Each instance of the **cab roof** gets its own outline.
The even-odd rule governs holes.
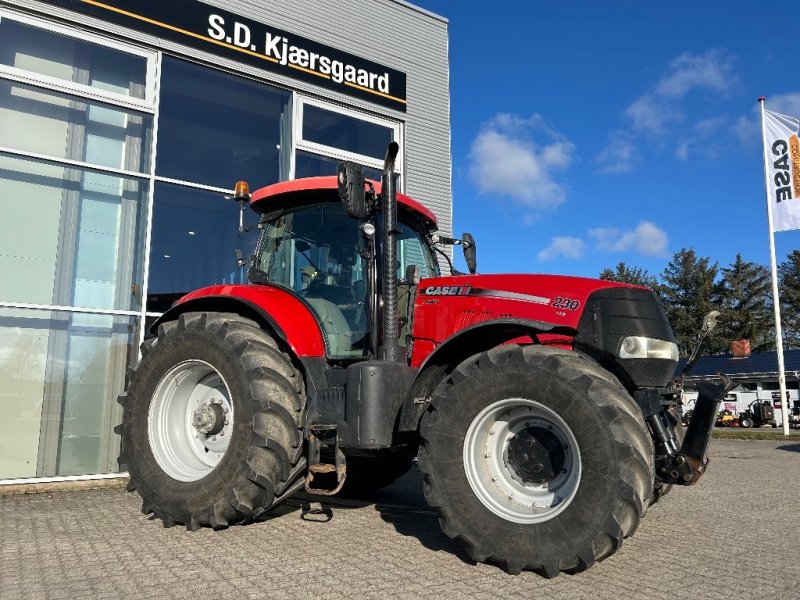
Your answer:
[[[292,196],[296,195],[312,193],[326,194],[331,192],[338,193],[338,180],[336,176],[323,176],[319,177],[304,178],[277,183],[259,189],[253,192],[250,201],[252,209],[260,213],[268,209],[271,204],[282,204]],[[428,227],[434,231],[437,227],[437,220],[433,212],[415,200],[401,193],[396,193],[398,204],[415,213],[423,219]],[[376,193],[381,194],[381,183],[369,180],[374,187]]]

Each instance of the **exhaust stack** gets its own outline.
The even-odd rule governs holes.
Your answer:
[[[381,208],[383,215],[383,278],[382,285],[383,307],[383,344],[379,349],[378,355],[380,359],[393,362],[405,362],[405,348],[398,345],[398,329],[397,264],[395,239],[398,233],[397,226],[397,204],[394,173],[396,158],[400,147],[395,141],[389,144],[385,155],[381,199]]]

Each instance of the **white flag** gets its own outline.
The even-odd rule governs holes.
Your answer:
[[[765,162],[768,196],[767,201],[772,204],[772,232],[800,229],[800,140],[797,135],[800,130],[800,120],[764,109],[763,125],[765,144]]]

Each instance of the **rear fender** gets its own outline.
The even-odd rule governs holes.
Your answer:
[[[412,385],[402,408],[400,422],[400,431],[415,430],[433,392],[442,379],[464,360],[476,354],[506,343],[521,337],[529,337],[538,344],[540,335],[575,337],[579,331],[571,326],[560,325],[534,320],[510,318],[482,322],[460,330],[442,342],[424,361]]]
[[[183,297],[151,326],[150,331],[155,334],[160,323],[177,319],[182,314],[188,312],[226,312],[235,313],[252,320],[286,344],[298,358],[325,357],[325,345],[323,336],[316,318],[303,302],[287,291],[271,286],[234,285],[232,286],[213,286],[195,291]]]

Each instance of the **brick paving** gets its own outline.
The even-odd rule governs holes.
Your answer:
[[[191,533],[182,528],[165,529],[140,513],[138,496],[119,489],[107,489],[0,496],[0,599],[154,598],[305,598],[317,595],[331,600],[351,598],[482,598],[545,597],[554,599],[699,598],[722,599],[800,599],[800,442],[715,440],[709,449],[713,463],[704,481],[698,487],[676,489],[650,511],[634,537],[615,555],[582,574],[546,580],[532,573],[510,576],[494,566],[472,564],[458,545],[441,533],[436,518],[423,501],[420,475],[415,469],[394,485],[363,500],[333,499],[334,518],[326,524],[301,519],[301,500],[294,500],[267,521],[217,532],[207,530]]]

